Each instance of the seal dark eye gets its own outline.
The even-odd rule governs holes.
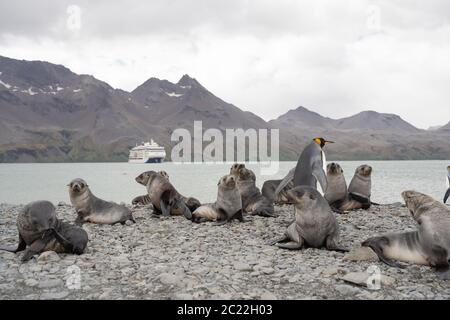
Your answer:
[[[311,194],[310,193],[309,197],[311,200],[315,200],[315,197]]]
[[[81,188],[84,188],[85,186],[82,182],[80,185]]]

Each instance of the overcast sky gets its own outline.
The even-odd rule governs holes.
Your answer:
[[[446,0],[373,0],[322,1],[276,0],[219,0],[79,1],[16,1],[0,1],[0,55],[29,60],[43,60],[64,65],[77,73],[91,74],[115,87],[130,91],[152,76],[176,82],[185,72],[195,78],[215,95],[245,110],[249,110],[268,120],[300,105],[333,118],[345,117],[366,109],[400,114],[404,119],[421,128],[448,123],[450,119],[450,1]]]

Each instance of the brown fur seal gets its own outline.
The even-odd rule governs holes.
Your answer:
[[[223,224],[233,219],[237,219],[243,223],[242,203],[241,196],[236,184],[236,179],[234,175],[226,175],[221,178],[218,183],[218,190],[216,202],[212,204],[202,205],[193,212],[193,222],[212,221],[216,221],[220,224]]]
[[[403,267],[393,260],[415,263],[416,264],[428,265],[435,268],[439,273],[439,277],[446,280],[450,280],[450,209],[445,205],[427,195],[413,191],[406,191],[401,194],[407,207],[410,211],[414,220],[418,223],[417,231],[389,234],[368,239],[361,244],[365,246],[372,248],[377,254],[381,261],[391,266],[398,267]]]
[[[189,209],[192,212],[196,209],[201,206],[201,204],[199,200],[193,197],[186,197],[182,195],[181,196],[185,204]],[[148,205],[152,204],[152,203],[148,194],[144,195],[143,195],[136,197],[132,200],[132,204],[135,205]],[[169,181],[169,176],[166,171],[159,171],[158,174],[165,178]]]
[[[340,210],[347,211],[359,209],[369,209],[372,203],[370,199],[371,195],[371,181],[372,167],[368,165],[360,165],[356,170],[354,175],[348,188],[348,199],[344,202],[340,208]]]
[[[22,260],[24,262],[29,260],[36,254],[51,250],[60,253],[67,253],[82,254],[87,246],[88,236],[86,232],[81,228],[69,224],[57,219],[54,205],[47,201],[36,201],[25,206],[23,210],[19,213],[17,220],[17,224],[19,236],[19,243],[17,249],[11,249],[1,248],[4,250],[16,253],[25,250]]]
[[[128,220],[135,221],[130,210],[126,207],[122,205],[119,205],[113,202],[108,202],[98,198],[91,192],[87,183],[82,179],[78,178],[71,181],[69,185],[69,192],[71,203],[75,208],[78,216],[75,221],[78,224],[82,224],[88,222],[99,224],[114,224],[119,222],[123,224]]]
[[[288,195],[290,199],[295,205],[295,219],[288,227],[285,234],[282,238],[278,239],[272,243],[281,248],[290,249],[298,249],[310,247],[316,248],[320,248],[324,247],[329,250],[340,251],[344,252],[349,250],[338,246],[339,229],[337,221],[328,203],[322,195],[314,188],[307,186],[298,186],[288,191]]]
[[[249,213],[253,215],[258,215],[266,217],[275,217],[273,203],[268,199],[263,196],[260,191],[256,186],[256,177],[253,171],[249,169],[245,168],[244,164],[234,164],[230,170],[230,174],[235,175],[237,174],[237,187],[241,195],[242,203],[242,207],[245,213]]]
[[[327,179],[328,185],[327,190],[324,196],[330,205],[334,210],[339,210],[347,198],[347,186],[343,170],[339,164],[333,162],[327,165]]]
[[[192,212],[186,205],[184,201],[184,197],[179,194],[178,192],[168,179],[157,172],[153,171],[146,171],[135,178],[135,181],[147,187],[148,196],[153,206],[154,212],[156,214],[162,214],[163,216],[176,215],[183,215],[188,219],[192,219]]]

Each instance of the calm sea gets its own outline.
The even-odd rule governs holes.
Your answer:
[[[0,203],[20,204],[38,200],[49,200],[55,203],[62,201],[70,203],[66,185],[74,178],[80,177],[86,180],[95,195],[106,200],[129,203],[135,196],[145,194],[145,188],[134,181],[135,177],[143,171],[152,170],[164,170],[169,173],[171,181],[181,194],[197,197],[202,202],[214,201],[217,193],[217,183],[220,177],[229,172],[230,164],[179,164],[167,162],[160,164],[97,163],[7,164],[0,164]],[[447,169],[450,161],[341,161],[348,184],[357,166],[364,163],[373,166],[372,201],[386,203],[401,201],[400,193],[409,188],[429,194],[441,201],[446,190],[445,182]],[[280,162],[278,174],[262,177],[259,164],[249,164],[248,167],[255,171],[257,178],[257,185],[261,187],[265,180],[281,178],[297,163],[294,162]]]

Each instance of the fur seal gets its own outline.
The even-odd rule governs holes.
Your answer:
[[[236,182],[238,190],[241,195],[242,203],[242,207],[245,213],[249,213],[253,215],[258,215],[266,217],[275,217],[274,211],[273,202],[263,196],[260,191],[256,186],[256,177],[253,171],[244,167],[246,166],[242,164],[234,164],[230,170],[230,174],[237,174],[237,178]]]
[[[448,199],[450,196],[450,166],[448,166],[447,169],[447,178],[446,180],[447,190],[445,194],[443,202],[446,203]]]
[[[425,194],[414,191],[403,191],[402,196],[406,205],[418,225],[416,231],[399,233],[388,234],[371,238],[363,242],[362,246],[370,247],[377,254],[381,261],[391,266],[398,267],[404,267],[393,260],[432,266],[437,270],[441,279],[450,280],[450,209],[445,205]]]
[[[327,179],[328,185],[327,190],[324,196],[330,205],[334,210],[339,210],[342,204],[346,201],[347,197],[347,186],[343,170],[339,164],[333,162],[327,165]]]
[[[188,219],[192,219],[192,211],[187,206],[184,201],[184,197],[179,194],[178,192],[168,179],[157,172],[153,171],[145,171],[135,178],[135,181],[147,187],[148,196],[153,206],[154,212],[156,214],[162,214],[163,216],[176,215],[183,215]]]
[[[218,225],[223,224],[233,219],[237,219],[242,222],[244,221],[243,215],[241,195],[237,187],[235,175],[226,175],[221,178],[218,183],[218,188],[217,199],[215,203],[203,205],[196,209],[193,213],[193,221],[198,222],[216,220]]]
[[[372,167],[368,165],[362,165],[357,168],[348,188],[348,197],[346,201],[342,205],[340,209],[344,211],[356,210],[361,208],[366,210],[369,209],[372,203],[370,199],[371,195],[371,179]]]
[[[292,179],[294,186],[306,185],[317,189],[317,180],[321,188],[320,193],[324,194],[327,188],[326,169],[326,157],[323,148],[327,143],[335,143],[332,141],[328,141],[323,138],[314,138],[313,141],[308,144],[302,152],[299,158],[295,169],[291,170],[278,186],[275,193],[277,195],[281,192]]]
[[[319,248],[324,247],[329,250],[345,252],[349,250],[338,245],[339,227],[336,219],[328,203],[322,195],[314,188],[307,186],[298,186],[288,191],[288,195],[290,199],[295,205],[295,220],[290,224],[282,238],[271,243],[281,248],[295,250],[308,247]]]
[[[151,201],[148,195],[148,194],[144,195],[143,195],[135,197],[132,201],[132,204],[135,205],[147,205],[151,204]],[[166,178],[168,180],[169,180],[169,176],[167,172],[162,170],[157,173]]]
[[[185,204],[189,209],[192,212],[196,209],[201,206],[201,204],[199,200],[193,197],[186,197],[182,195],[181,196]],[[136,197],[132,200],[132,204],[135,205],[148,205],[152,204],[152,203],[148,194],[144,195],[143,195]],[[169,176],[166,171],[159,171],[158,174],[165,178],[169,181]]]
[[[261,189],[261,191],[262,195],[274,203],[279,205],[288,204],[289,204],[289,201],[287,195],[287,191],[293,188],[294,187],[293,180],[289,181],[287,185],[276,195],[275,192],[278,186],[281,182],[282,180],[280,179],[278,180],[269,180],[265,181]]]
[[[26,250],[22,258],[22,262],[30,260],[34,255],[50,250],[59,253],[67,253],[82,254],[87,246],[88,238],[86,231],[81,228],[71,225],[58,219],[57,218],[53,204],[48,201],[38,201],[27,204],[17,217],[17,224],[19,236],[19,243],[17,249],[1,248],[4,250],[15,253]]]
[[[69,194],[72,205],[75,207],[77,213],[77,217],[75,221],[78,225],[88,222],[99,224],[114,224],[119,222],[123,224],[128,220],[135,221],[130,210],[125,206],[103,200],[96,197],[91,191],[85,180],[78,178],[71,181],[69,185]]]

